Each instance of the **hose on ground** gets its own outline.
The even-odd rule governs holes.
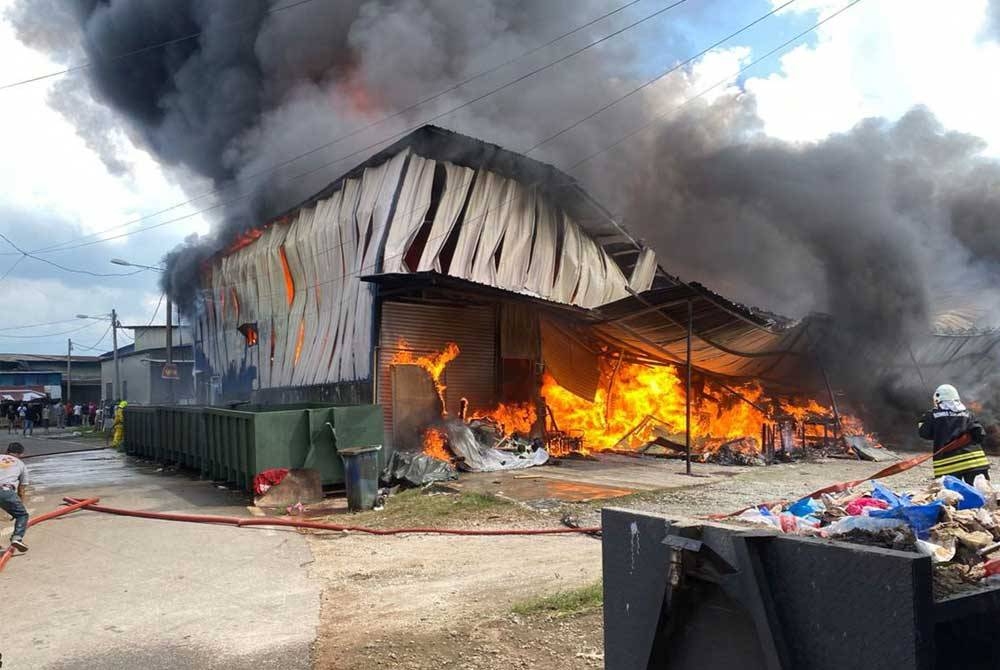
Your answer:
[[[452,529],[424,527],[380,529],[357,526],[288,519],[246,518],[209,515],[196,515],[139,511],[88,504],[88,510],[116,515],[161,520],[194,523],[205,523],[229,525],[240,527],[249,526],[267,526],[300,528],[341,532],[353,532],[375,535],[430,534],[473,536],[523,536],[569,534],[575,533],[592,535],[602,532],[600,527],[525,529]],[[82,501],[67,497],[66,502],[75,504]]]
[[[91,499],[66,501],[71,504],[29,519],[28,527],[31,527],[39,523],[64,515],[82,508],[99,502],[99,498],[89,498]],[[0,571],[2,571],[14,553],[14,548],[11,546],[6,549],[0,557]]]

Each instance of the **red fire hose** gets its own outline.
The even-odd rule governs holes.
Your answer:
[[[65,507],[60,508],[30,519],[28,525],[30,527],[47,520],[61,516],[77,510],[83,507],[92,505],[98,502],[100,498],[90,498],[92,499],[67,501],[72,503]],[[14,552],[14,547],[8,547],[0,557],[0,571],[2,571]]]
[[[302,528],[320,530],[356,532],[375,535],[420,534],[432,534],[478,536],[515,536],[548,535],[576,533],[592,534],[601,532],[601,527],[526,529],[449,529],[422,527],[385,529],[377,529],[364,527],[287,519],[247,518],[221,516],[147,512],[87,504],[87,510],[123,516],[172,521],[231,525],[239,527],[248,526],[272,526]],[[76,499],[67,497],[64,501],[75,504],[81,502]]]

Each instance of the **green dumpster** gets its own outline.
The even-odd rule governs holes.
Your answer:
[[[130,406],[126,408],[125,443],[127,453],[144,458],[179,465],[200,471],[203,476],[228,483],[249,491],[255,474],[270,468],[313,468],[320,472],[322,483],[327,486],[344,484],[344,466],[337,453],[338,445],[379,444],[383,441],[382,408],[377,405],[347,406],[311,405],[247,406],[238,409],[186,406]]]

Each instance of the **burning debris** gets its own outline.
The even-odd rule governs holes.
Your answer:
[[[677,370],[671,366],[654,367],[618,361],[602,363],[602,377],[594,401],[587,401],[560,385],[549,372],[542,373],[540,394],[545,406],[545,421],[539,426],[534,402],[499,403],[493,408],[471,410],[463,397],[455,414],[447,412],[444,380],[448,365],[462,353],[456,343],[448,343],[442,351],[418,355],[401,339],[392,364],[418,366],[428,373],[440,404],[440,419],[422,430],[422,451],[426,455],[472,471],[527,467],[544,463],[550,457],[560,458],[603,451],[629,455],[683,458],[686,453],[686,397]],[[840,431],[852,433],[850,445],[867,445],[866,452],[881,451],[854,417],[842,416],[838,424],[816,400],[769,397],[759,385],[749,383],[734,389],[701,378],[692,407],[691,448],[693,461],[726,465],[763,465],[805,454],[809,449],[827,453],[849,453],[849,443],[834,437]]]

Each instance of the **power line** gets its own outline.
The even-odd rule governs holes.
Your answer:
[[[608,151],[648,128],[657,121],[687,105],[711,91],[721,86],[755,66],[761,62],[782,51],[800,39],[861,2],[861,0],[853,0],[846,5],[757,58],[740,68],[734,75],[723,78],[689,98],[679,105],[655,116],[645,123],[620,138],[610,145],[585,157],[567,168],[566,171],[571,171],[595,157]]]
[[[141,269],[132,272],[124,273],[99,273],[87,270],[70,268],[50,260],[38,257],[29,252],[24,251],[4,234],[0,232],[0,238],[7,242],[13,248],[22,255],[20,260],[24,258],[29,258],[50,265],[67,272],[87,275],[95,277],[120,277],[131,276],[145,271]],[[14,268],[12,266],[8,273]]]
[[[7,278],[20,263],[20,262],[24,260],[25,256],[21,254],[4,273],[0,278],[0,282],[1,281]]]
[[[106,338],[108,334],[111,330],[111,325],[110,323],[101,338],[91,346],[82,345],[75,343],[73,345],[74,348],[79,347],[79,348],[94,351],[98,351],[100,343]]]
[[[103,62],[111,63],[151,51],[194,39],[204,34],[204,31],[197,31],[180,37],[143,47],[105,59]],[[73,72],[88,69],[94,65],[93,61],[88,61],[60,70],[22,80],[0,85],[0,91],[64,75]],[[315,1],[313,0],[299,0],[289,4],[269,9],[263,12],[262,16],[294,8]],[[248,24],[256,21],[258,17],[252,17],[220,26],[218,28],[228,28]]]
[[[0,328],[0,331],[20,330],[52,325],[55,325],[72,322],[76,322],[76,319],[66,319],[57,321],[47,322],[16,326],[11,326]]]
[[[692,63],[716,48],[745,32],[766,19],[792,4],[797,0],[787,0],[787,1],[739,29],[720,39],[704,49],[674,66],[647,80],[640,85],[632,89],[625,94],[602,106],[568,126],[538,142],[524,152],[525,156],[544,145],[574,129],[650,86],[654,83],[682,68]]]
[[[155,309],[153,314],[150,320],[147,325],[147,327],[152,325],[156,318],[165,295],[165,293],[161,293]]]
[[[32,335],[12,335],[0,334],[0,338],[17,339],[39,339],[69,334],[81,331],[94,325],[93,323],[88,323],[78,328],[58,332]]]
[[[380,145],[403,136],[420,127],[465,108],[572,58],[581,53],[634,28],[682,4],[688,0],[676,0],[671,3],[619,29],[515,78],[482,94],[361,148],[316,168],[290,177],[289,181],[299,179],[363,153]],[[64,246],[71,240],[32,251],[36,253],[64,251],[129,236],[197,215],[250,196],[253,191],[247,191],[228,201],[170,220],[111,237],[78,245]],[[89,237],[146,220],[192,203],[209,196],[222,193],[225,189],[219,188],[151,214],[78,239]],[[334,144],[358,132],[336,138],[326,144],[295,156],[262,171],[245,177],[250,179],[272,173],[302,158]],[[588,23],[553,41],[579,31],[592,24]],[[532,52],[530,51],[512,60],[517,60]],[[493,71],[489,70],[474,78]],[[383,119],[372,125],[380,123],[387,119]]]

